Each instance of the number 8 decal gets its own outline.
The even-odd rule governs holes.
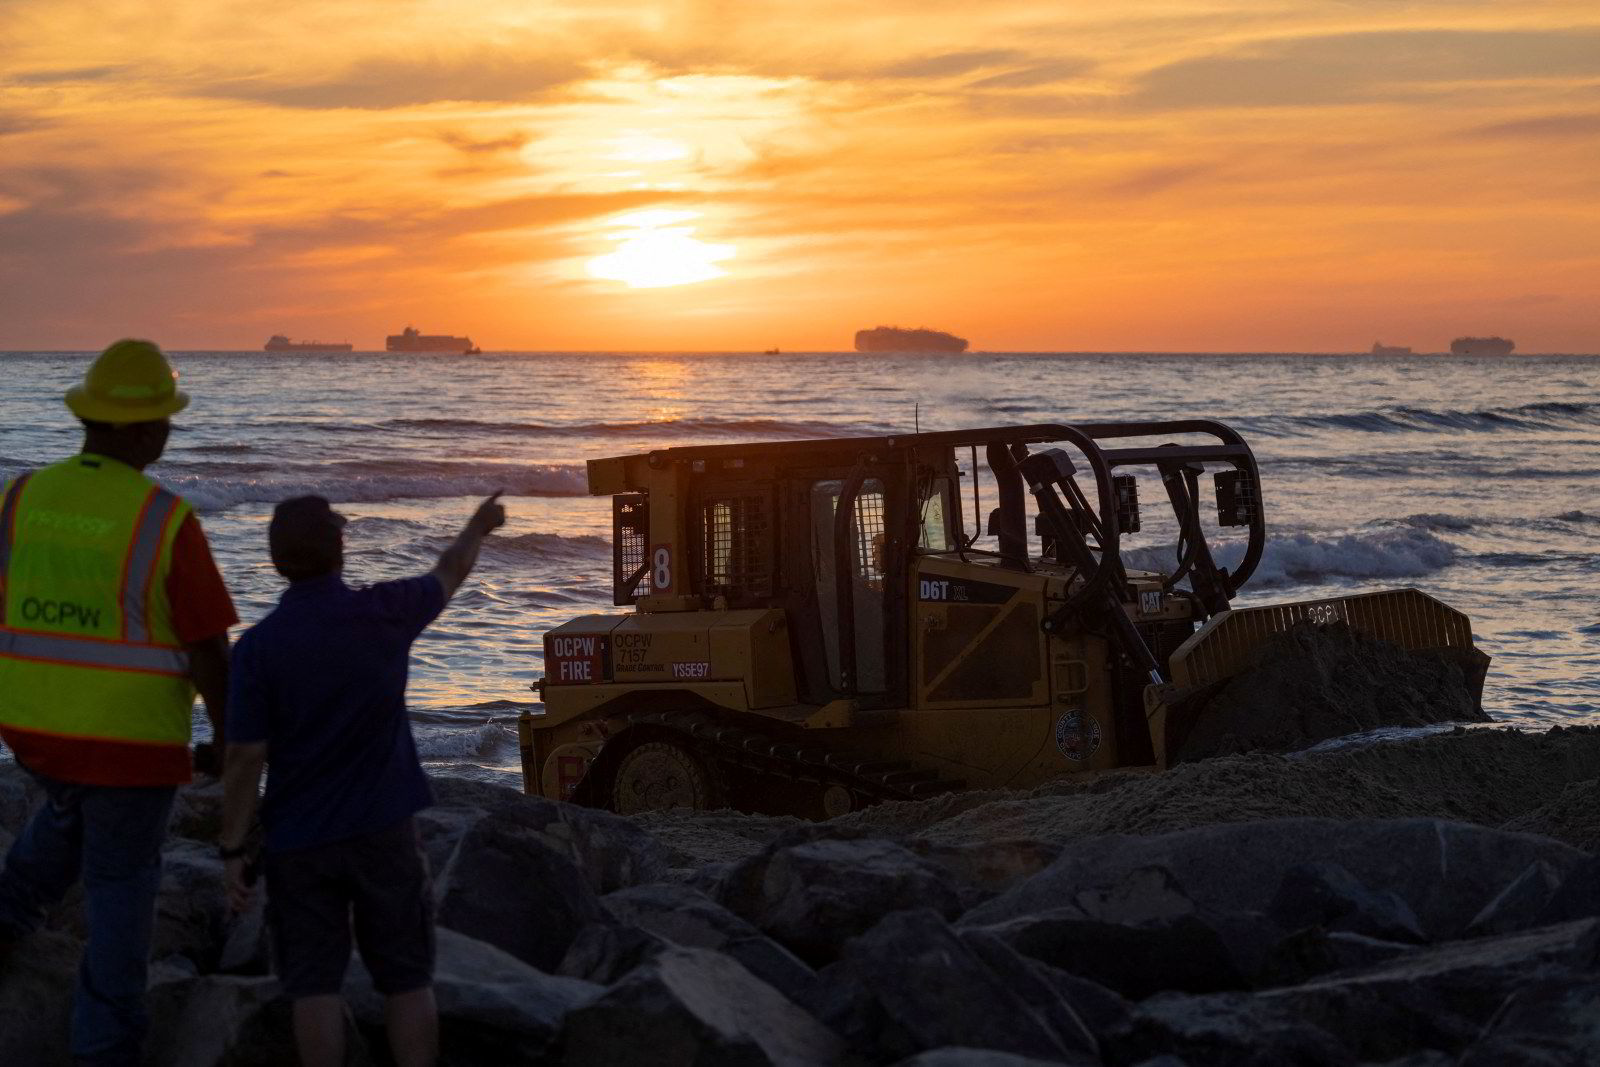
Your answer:
[[[672,584],[672,571],[670,546],[663,544],[654,547],[652,554],[652,562],[651,585],[652,592],[665,592],[669,590]]]

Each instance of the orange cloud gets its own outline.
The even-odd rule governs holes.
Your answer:
[[[1600,257],[1589,238],[1600,221],[1592,148],[1600,96],[1600,14],[1577,2],[1288,5],[1272,0],[1153,0],[1101,8],[1032,0],[890,0],[867,9],[837,0],[556,5],[507,0],[327,0],[323,3],[174,0],[157,11],[137,0],[11,0],[0,16],[0,290],[8,293],[0,346],[92,346],[133,331],[183,346],[255,347],[269,332],[345,337],[370,346],[408,320],[464,332],[495,348],[841,348],[861,324],[927,321],[994,349],[1354,349],[1380,333],[1428,349],[1467,329],[1514,334],[1524,349],[1600,350]],[[670,212],[671,224],[635,226],[641,211]]]

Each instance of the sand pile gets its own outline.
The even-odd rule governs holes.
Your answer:
[[[1028,792],[994,791],[943,796],[918,803],[883,803],[833,821],[832,825],[894,837],[912,837],[940,844],[966,844],[1018,839],[1059,842],[1106,833],[1152,834],[1210,824],[1290,817],[1367,818],[1437,817],[1545,834],[1582,847],[1596,848],[1600,831],[1600,727],[1529,733],[1508,729],[1460,729],[1452,733],[1326,753],[1234,755],[1182,765],[1165,773],[1119,772],[1091,782],[1047,785]],[[677,814],[642,817],[642,825],[675,851],[674,867],[744,859],[783,831],[802,825],[795,820],[724,813],[704,815]]]
[[[1265,641],[1253,654],[1250,667],[1229,681],[1211,700],[1175,753],[1174,763],[1241,753],[1294,751],[1327,739],[1384,727],[1414,727],[1450,722],[1489,722],[1477,703],[1462,660],[1441,652],[1414,652],[1341,623],[1317,626],[1302,623]]]
[[[1508,821],[1504,829],[1544,835],[1592,852],[1600,852],[1600,778],[1567,784],[1554,799],[1531,812]]]
[[[1088,785],[1066,784],[1042,787],[1031,792],[910,805],[882,805],[845,818],[889,832],[955,843],[1015,837],[1054,841],[1105,833],[1149,834],[1210,824],[1299,816],[1339,818],[1393,818],[1431,816],[1494,826],[1560,805],[1566,786],[1600,777],[1600,729],[1586,728],[1527,734],[1511,730],[1470,730],[1346,751],[1288,756],[1265,754],[1226,757],[1183,765],[1165,773],[1122,773]]]

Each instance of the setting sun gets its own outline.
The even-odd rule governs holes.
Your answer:
[[[593,277],[622,282],[633,288],[656,288],[701,282],[723,276],[726,272],[715,265],[736,255],[733,245],[708,243],[695,238],[693,227],[677,224],[698,217],[694,212],[649,211],[632,214],[617,221],[629,228],[611,237],[619,244],[615,251],[588,261],[587,270]]]

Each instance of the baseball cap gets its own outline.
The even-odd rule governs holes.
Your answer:
[[[308,495],[282,501],[275,508],[269,527],[269,548],[272,561],[279,571],[291,579],[318,576],[338,569],[342,563],[342,529],[348,520],[332,509],[328,500],[320,496]]]

